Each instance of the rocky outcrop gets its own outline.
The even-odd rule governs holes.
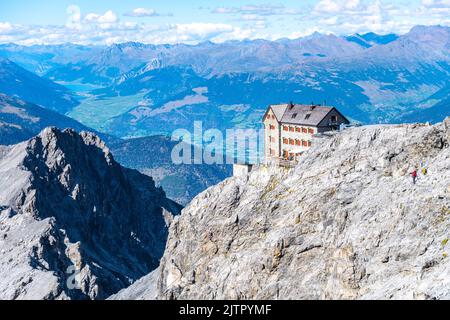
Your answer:
[[[437,126],[419,125],[371,126],[350,129],[330,137],[316,140],[312,149],[307,152],[296,168],[291,170],[262,166],[251,172],[247,179],[231,178],[209,189],[195,198],[171,224],[166,250],[161,261],[157,287],[158,298],[163,299],[395,299],[403,298],[420,299],[450,299],[450,293],[450,132],[450,118]],[[427,176],[420,172],[417,184],[413,184],[409,173],[414,169],[428,168]]]
[[[156,269],[149,274],[143,277],[135,282],[130,286],[109,297],[108,300],[155,300],[157,297],[157,283],[159,275],[159,269]]]
[[[181,210],[177,204],[167,199],[161,188],[157,188],[152,178],[123,167],[116,163],[105,144],[94,134],[83,132],[79,134],[72,130],[61,131],[54,128],[47,128],[31,140],[9,147],[0,147],[0,299],[100,299],[108,297],[156,268],[163,253],[167,236],[166,223]]]

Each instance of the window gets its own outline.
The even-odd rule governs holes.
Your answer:
[[[283,126],[283,130],[286,131],[288,131],[288,129],[289,131],[288,126]]]
[[[283,138],[283,142],[284,144],[288,144],[288,142],[289,142],[287,138]]]
[[[295,130],[297,132],[301,132],[301,128],[300,127],[296,127]]]
[[[308,120],[310,118],[311,114],[310,113],[305,115],[305,119]]]
[[[289,127],[289,131],[292,132],[294,132],[294,127]]]
[[[308,133],[313,134],[314,134],[314,129],[310,128],[308,129]]]
[[[306,147],[307,145],[308,147],[308,142],[304,140],[302,142],[302,146]]]
[[[332,115],[334,116],[331,116],[331,122],[337,122],[338,121],[338,117],[336,115]]]
[[[302,132],[305,133],[309,132],[308,131],[307,128],[302,128]]]
[[[292,115],[292,119],[295,119],[297,117],[297,113],[295,113]]]
[[[275,151],[272,149],[270,149],[270,155],[273,156],[275,155]]]
[[[273,125],[271,125],[269,126],[270,130],[275,130],[275,126]]]
[[[308,147],[311,147],[311,141],[308,141]]]
[[[289,139],[289,143],[290,145],[294,145],[295,144],[294,139]]]
[[[301,141],[297,139],[295,141],[295,145],[297,146],[301,146]]]

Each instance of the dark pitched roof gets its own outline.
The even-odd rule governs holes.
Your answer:
[[[331,107],[320,106],[302,105],[293,105],[292,107],[288,107],[285,112],[282,118],[281,122],[303,125],[318,126],[319,124],[333,108]]]
[[[265,114],[271,109],[279,122],[299,125],[314,126],[319,126],[322,121],[332,110],[336,110],[345,120],[348,124],[349,122],[336,108],[329,106],[306,105],[296,104],[278,104],[276,105],[270,105]]]
[[[285,104],[283,108],[276,106],[279,111],[283,110],[284,111],[280,121],[281,122],[293,124],[313,126],[318,126],[320,123],[333,108],[334,107],[323,106],[301,105],[297,104],[293,105]],[[271,106],[272,110],[276,109]]]

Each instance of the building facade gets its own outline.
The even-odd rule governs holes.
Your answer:
[[[305,151],[311,147],[313,135],[329,131],[338,130],[342,124],[349,124],[350,122],[334,107],[311,105],[292,104],[287,104],[273,105],[269,106],[264,116],[263,120],[265,132],[264,136],[265,150],[265,158],[269,159],[273,158],[291,160],[299,157]]]

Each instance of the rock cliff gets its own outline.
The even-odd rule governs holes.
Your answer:
[[[167,236],[167,223],[181,210],[177,204],[167,199],[162,189],[156,187],[152,179],[136,171],[122,167],[116,163],[105,144],[94,134],[83,132],[79,134],[72,130],[61,131],[54,128],[47,128],[34,138],[13,146],[0,146],[0,299],[101,299],[109,296],[155,269],[163,252]]]
[[[170,225],[169,238],[160,266],[158,280],[148,276],[149,285],[157,281],[157,295],[159,299],[408,299],[450,299],[450,118],[437,125],[410,125],[370,126],[350,129],[327,138],[316,139],[313,147],[304,156],[296,168],[291,170],[262,166],[256,169],[246,179],[230,178],[198,195]],[[429,170],[425,176],[420,170],[417,184],[413,185],[410,173],[413,168]],[[128,291],[136,293],[132,286]]]

